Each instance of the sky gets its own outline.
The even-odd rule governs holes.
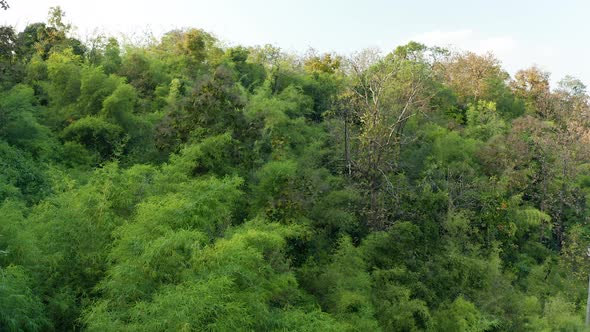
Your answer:
[[[110,34],[140,35],[149,30],[157,36],[172,29],[192,27],[204,29],[229,45],[256,45],[273,44],[287,51],[303,53],[311,47],[320,52],[332,52],[347,54],[370,47],[377,47],[385,53],[411,40],[427,44],[480,53],[493,52],[509,73],[535,65],[551,73],[552,85],[568,74],[580,78],[586,85],[590,85],[590,1],[584,0],[486,0],[424,0],[420,1],[374,0],[353,1],[347,0],[246,0],[158,0],[111,0],[7,0],[11,8],[6,11],[0,10],[0,25],[12,25],[22,30],[29,23],[46,21],[49,6],[59,6],[66,12],[66,20],[77,27],[76,33],[83,39],[98,30]]]

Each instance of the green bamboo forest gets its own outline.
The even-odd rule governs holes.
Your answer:
[[[138,42],[101,35],[82,41],[76,37],[59,7],[53,7],[46,22],[28,24],[21,32],[10,26],[0,26],[0,331],[584,331],[588,290],[590,231],[590,103],[585,85],[572,75],[550,85],[550,74],[534,66],[509,75],[494,55],[457,51],[411,42],[383,52],[369,49],[346,55],[313,51],[294,55],[275,46],[230,46],[201,29],[180,29]]]

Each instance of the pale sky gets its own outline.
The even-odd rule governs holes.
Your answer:
[[[584,0],[486,0],[440,0],[406,1],[367,0],[359,1],[339,0],[300,0],[294,1],[272,0],[193,0],[166,0],[162,1],[110,0],[7,0],[11,8],[6,11],[0,10],[0,25],[16,25],[20,31],[27,24],[46,20],[49,7],[59,5],[66,13],[66,20],[78,27],[77,33],[81,36],[89,35],[97,28],[109,33],[140,33],[148,29],[158,35],[173,28],[192,27],[205,29],[229,44],[260,45],[271,43],[289,51],[302,53],[311,47],[321,52],[331,51],[346,54],[369,47],[377,47],[386,52],[412,39],[429,45],[448,46],[480,53],[491,51],[502,61],[504,67],[511,73],[534,64],[551,73],[552,83],[556,82],[568,74],[579,78],[590,86],[590,1]]]

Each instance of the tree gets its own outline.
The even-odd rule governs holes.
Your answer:
[[[366,267],[358,248],[354,248],[349,237],[343,237],[337,243],[338,247],[332,258],[332,262],[328,265],[323,273],[317,277],[316,283],[321,296],[321,303],[326,310],[349,324],[358,328],[374,331],[378,331],[380,329],[374,317],[375,311],[370,298],[370,288],[371,282],[369,274],[365,271]]]
[[[16,51],[16,47],[17,37],[13,27],[7,26],[0,26],[0,60],[6,61],[7,60],[11,60],[15,55]]]
[[[487,102],[483,100],[479,100],[476,104],[471,104],[466,113],[467,123],[466,134],[472,137],[485,141],[498,134],[502,134],[506,127],[505,122],[500,118],[496,109],[496,104],[493,102]]]
[[[471,52],[466,52],[453,55],[447,59],[439,70],[443,71],[446,82],[460,98],[460,102],[464,105],[471,103],[476,103],[479,99],[488,99],[495,81],[505,82],[508,78],[508,74],[501,68],[499,60],[489,53],[481,56]]]
[[[188,141],[193,134],[200,135],[206,134],[211,135],[220,134],[230,130],[237,134],[243,121],[242,110],[245,100],[229,69],[223,66],[218,66],[211,75],[204,76],[195,86],[189,96],[171,108],[164,118],[158,125],[158,134],[157,139],[158,145],[161,149],[171,151],[176,149],[180,144]]]
[[[52,53],[47,61],[47,68],[48,78],[52,83],[49,87],[48,91],[51,104],[57,108],[61,108],[75,103],[80,95],[81,81],[81,57],[74,54],[72,49],[68,49],[63,52],[56,53]]]
[[[436,67],[437,72],[441,75],[445,86],[449,89],[445,93],[447,100],[446,113],[460,124],[465,123],[467,109],[481,100],[494,101],[499,115],[505,119],[512,119],[524,114],[524,104],[513,92],[509,85],[509,74],[502,68],[499,60],[491,53],[480,55],[470,52],[454,54],[441,60],[441,65]]]
[[[94,116],[87,116],[73,123],[64,129],[63,134],[63,138],[67,141],[75,142],[82,145],[94,154],[97,162],[108,160],[112,158],[121,151],[125,144],[125,133],[122,127],[118,125],[109,122],[102,118]]]
[[[395,190],[389,178],[398,168],[397,164],[401,148],[405,144],[404,129],[409,119],[429,110],[429,100],[436,92],[431,89],[431,82],[433,75],[432,67],[436,64],[436,51],[416,43],[410,43],[405,46],[401,46],[384,58],[380,58],[376,51],[370,50],[355,55],[349,62],[351,80],[351,106],[359,124],[358,145],[353,167],[362,180],[369,194],[370,200],[368,211],[368,221],[370,226],[375,229],[385,228],[385,218],[382,200],[380,203],[380,193]]]
[[[9,145],[4,140],[0,140],[0,202],[9,199],[21,199],[25,202],[31,204],[37,203],[51,192],[51,187],[44,171],[44,167],[33,159],[29,153]]]
[[[267,78],[270,83],[271,92],[274,94],[279,92],[287,86],[283,86],[281,79],[282,72],[287,66],[286,59],[287,61],[287,55],[282,52],[280,48],[269,44],[253,49],[253,57],[255,62],[262,64],[266,68],[267,74]]]
[[[48,58],[52,50],[63,51],[70,48],[74,54],[81,56],[85,53],[86,48],[78,39],[67,37],[73,27],[63,21],[65,14],[60,7],[52,7],[49,12],[48,24],[42,23],[34,23],[27,26],[24,31],[20,32],[18,36],[18,43],[17,55],[22,59],[29,60],[33,55],[38,54],[44,59]]]
[[[103,69],[106,74],[112,74],[118,72],[121,66],[122,60],[121,61],[119,42],[114,38],[109,38],[107,43],[105,47],[104,55],[102,63]]]
[[[524,100],[526,100],[527,112],[540,115],[543,119],[550,119],[553,112],[553,107],[550,96],[549,73],[543,71],[534,65],[533,67],[523,70],[521,70],[516,73],[511,85],[516,94]]]
[[[117,74],[121,76],[126,77],[128,82],[135,87],[141,97],[152,97],[158,84],[156,76],[153,69],[151,67],[152,63],[149,58],[147,53],[139,49],[134,49],[128,50],[128,54],[121,62],[120,67],[117,59],[119,50],[117,44],[113,42],[108,54],[109,56],[108,69],[109,71],[119,67]]]
[[[62,35],[64,38],[72,29],[72,25],[64,22],[65,12],[58,6],[54,7],[50,7],[49,12],[48,23],[50,27],[55,29],[55,33]]]
[[[32,291],[32,282],[30,277],[22,267],[12,265],[7,267],[0,267],[0,281],[2,285],[0,288],[0,326],[3,330],[12,331],[41,331],[52,328],[47,318],[44,314],[44,308],[40,298]]]
[[[235,47],[227,50],[226,55],[232,63],[232,67],[236,71],[237,77],[243,87],[252,92],[264,82],[266,78],[266,71],[263,65],[259,63],[253,63],[250,59],[252,54],[251,50],[243,47]]]

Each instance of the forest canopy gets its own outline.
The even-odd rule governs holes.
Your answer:
[[[570,75],[551,87],[550,74],[535,66],[509,74],[494,55],[457,52],[413,42],[382,52],[364,49],[349,55],[311,51],[299,56],[272,46],[227,46],[210,33],[196,28],[174,30],[140,45],[100,34],[83,42],[73,34],[61,8],[51,8],[49,21],[29,24],[21,32],[10,26],[0,26],[0,331],[583,331],[590,264],[586,249],[590,246],[590,105],[585,84]]]

